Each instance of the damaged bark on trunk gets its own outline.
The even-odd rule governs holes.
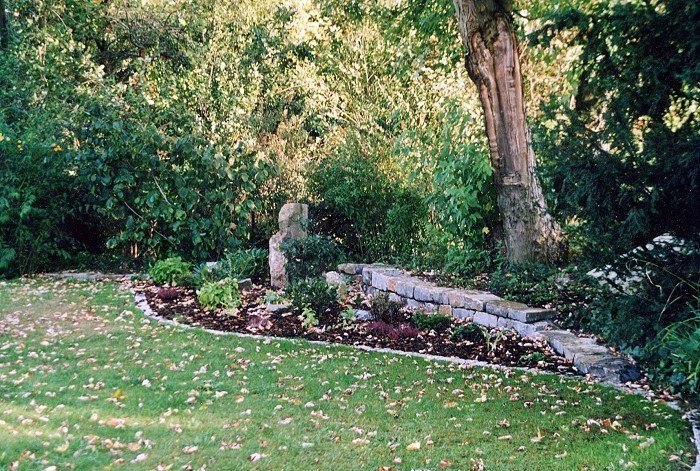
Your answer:
[[[517,41],[512,22],[512,0],[454,0],[460,35],[467,49],[466,66],[469,76],[476,85],[483,110],[491,160],[497,192],[497,200],[504,227],[505,246],[508,260],[514,263],[539,262],[550,263],[560,258],[564,247],[561,229],[549,213],[535,169],[535,158],[525,114]]]

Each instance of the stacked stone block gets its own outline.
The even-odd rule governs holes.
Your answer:
[[[549,323],[543,322],[553,316],[554,312],[550,310],[535,308],[519,303],[507,301],[491,293],[480,291],[442,287],[409,275],[402,270],[382,265],[354,264],[343,264],[338,267],[339,272],[348,276],[361,277],[365,291],[372,295],[382,292],[387,293],[391,299],[413,308],[422,309],[428,312],[435,312],[463,319],[469,319],[476,323],[489,327],[501,326],[511,328],[525,336],[544,329]]]

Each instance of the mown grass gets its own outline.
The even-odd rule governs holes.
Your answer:
[[[677,469],[692,461],[690,431],[678,413],[664,405],[577,380],[518,372],[507,373],[382,354],[359,352],[346,347],[320,347],[301,341],[265,341],[179,330],[150,321],[134,307],[131,295],[113,283],[87,283],[39,280],[0,283],[0,469],[19,461],[19,469],[84,469],[125,467],[129,469],[180,468],[235,469],[438,469],[515,469]]]

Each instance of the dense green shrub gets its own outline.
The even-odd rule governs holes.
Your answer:
[[[395,151],[406,167],[411,167],[409,182],[414,186],[425,188],[424,200],[429,210],[422,222],[423,231],[421,250],[413,254],[420,259],[416,265],[441,268],[450,272],[468,275],[482,273],[490,268],[492,251],[494,247],[493,231],[497,224],[496,203],[492,180],[492,169],[486,149],[480,139],[481,124],[454,101],[448,101],[441,115],[440,125],[426,129],[405,131],[399,138]]]
[[[311,207],[315,231],[334,237],[339,243],[350,259],[375,261],[403,259],[409,258],[427,216],[427,205],[419,193],[403,184],[400,178],[393,176],[396,168],[387,155],[386,136],[368,136],[363,139],[351,133],[341,147],[336,149],[334,154],[319,162],[309,170],[309,187],[312,193],[318,197],[318,202]]]
[[[377,319],[388,324],[398,324],[405,321],[404,317],[401,313],[402,305],[395,301],[390,300],[388,294],[384,293],[377,293],[371,300],[371,311]]]
[[[585,273],[586,268],[568,267],[561,269],[531,265],[512,267],[502,264],[491,276],[489,288],[505,297],[537,306],[547,305],[556,308],[561,314],[559,321],[567,326],[598,334],[608,342],[621,348],[635,358],[656,383],[677,392],[697,393],[697,384],[680,378],[693,378],[694,365],[688,351],[683,348],[683,342],[690,346],[695,340],[693,328],[700,306],[700,253],[697,242],[687,239],[682,246],[662,242],[640,248],[619,258],[605,269],[598,278],[592,278]]]
[[[329,308],[333,306],[337,301],[337,288],[326,283],[323,279],[317,278],[310,278],[306,279],[301,279],[291,284],[286,291],[295,312],[301,313],[306,309],[310,309],[319,317]]]
[[[674,324],[693,318],[700,307],[698,303],[700,292],[700,252],[697,244],[687,241],[684,249],[679,251],[672,245],[658,245],[652,248],[642,247],[622,258],[608,268],[607,272],[615,272],[618,276],[605,280],[604,286],[587,294],[588,300],[585,310],[580,310],[580,325],[587,329],[599,332],[609,340],[639,356],[649,347],[661,331]]]
[[[433,314],[427,314],[421,311],[416,311],[412,317],[413,322],[420,330],[429,331],[441,332],[450,328],[452,324],[453,319],[449,316],[442,314],[435,313]]]
[[[149,274],[155,284],[186,284],[191,281],[192,269],[193,268],[191,263],[183,261],[181,257],[172,257],[164,260],[160,260],[154,263],[149,270]]]
[[[538,120],[533,134],[542,174],[553,186],[550,196],[560,215],[577,221],[577,231],[585,235],[588,258],[602,253],[612,256],[642,244],[667,231],[686,237],[700,232],[700,213],[696,210],[700,196],[700,126],[696,106],[700,74],[697,63],[697,19],[700,14],[700,3],[682,0],[635,2],[582,2],[574,7],[551,10],[543,25],[531,38],[542,45],[556,44],[553,38],[564,38],[582,49],[568,69],[573,91],[555,95],[544,109],[544,116]]]
[[[487,337],[485,328],[475,323],[471,322],[466,324],[462,324],[456,327],[453,332],[451,338],[456,341],[469,341],[476,344],[481,344],[485,343]]]
[[[211,310],[219,308],[233,309],[241,306],[241,299],[237,280],[232,278],[226,278],[217,282],[205,282],[197,291],[197,297],[201,306]]]
[[[196,267],[194,273],[195,283],[198,287],[205,282],[210,281],[217,281],[228,277],[238,279],[250,278],[255,283],[264,283],[268,278],[269,269],[268,266],[268,250],[254,248],[252,249],[239,249],[227,254],[213,266],[203,263]]]
[[[293,283],[293,282],[319,276],[327,271],[335,269],[342,257],[342,253],[335,241],[327,237],[318,235],[312,235],[302,238],[293,239],[283,242],[280,247],[287,260],[285,267],[288,280]]]

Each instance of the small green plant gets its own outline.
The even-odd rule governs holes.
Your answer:
[[[397,324],[405,320],[401,314],[402,305],[400,303],[390,300],[386,293],[379,293],[372,298],[371,303],[371,310],[377,319],[390,324]]]
[[[302,317],[302,325],[305,329],[309,329],[318,325],[319,321],[314,310],[309,307],[304,307],[301,312],[300,316]]]
[[[193,278],[193,284],[196,286],[201,286],[205,283],[218,281],[228,277],[238,279],[250,278],[254,283],[260,283],[267,279],[268,274],[267,267],[267,251],[262,249],[254,248],[252,249],[239,249],[233,252],[228,253],[224,258],[212,265],[206,263],[202,263],[194,269]]]
[[[347,307],[340,312],[340,324],[346,327],[352,325],[355,321],[355,310],[351,307]]]
[[[650,350],[651,377],[654,381],[660,378],[670,384],[673,390],[686,391],[697,397],[700,392],[700,317],[697,313],[695,317],[673,324],[661,331],[657,338],[654,346]]]
[[[347,307],[341,311],[340,316],[344,319],[348,321],[354,321],[355,317],[355,309],[351,308],[352,307]]]
[[[454,331],[451,337],[453,341],[469,341],[473,343],[483,343],[486,339],[486,329],[475,323],[471,322],[469,323],[459,325]]]
[[[487,352],[490,354],[494,354],[496,351],[499,345],[509,331],[500,329],[493,331],[489,331],[485,329],[484,331],[486,336]]]
[[[413,322],[418,328],[424,331],[430,331],[441,332],[447,330],[452,324],[452,318],[442,314],[435,314],[429,315],[422,311],[418,311],[413,314]]]
[[[539,363],[547,361],[547,357],[544,353],[536,351],[528,354],[522,355],[520,358],[521,361],[526,362],[532,362]]]
[[[268,251],[263,249],[255,248],[249,249],[239,249],[230,253],[222,260],[217,263],[216,270],[226,276],[233,277],[238,279],[249,278],[256,283],[260,283],[267,279],[268,273]]]
[[[319,278],[310,278],[312,279],[300,280],[290,285],[287,291],[293,307],[294,311],[300,313],[307,308],[320,315],[328,308],[337,302],[337,289]]]
[[[337,244],[331,239],[327,237],[318,235],[312,235],[304,238],[292,239],[281,244],[281,249],[288,260],[285,267],[289,281],[293,283],[297,281],[320,276],[322,273],[331,269],[337,265],[341,258],[342,254]]]
[[[221,308],[232,309],[240,307],[241,301],[237,280],[232,278],[226,278],[217,282],[205,282],[197,292],[198,302],[206,309],[212,309]]]
[[[179,257],[173,257],[158,261],[149,269],[149,273],[155,284],[165,284],[165,283],[182,285],[187,284],[191,277],[192,271],[192,264],[184,261]]]
[[[263,297],[263,301],[267,304],[282,304],[289,300],[286,297],[279,293],[268,289]]]

